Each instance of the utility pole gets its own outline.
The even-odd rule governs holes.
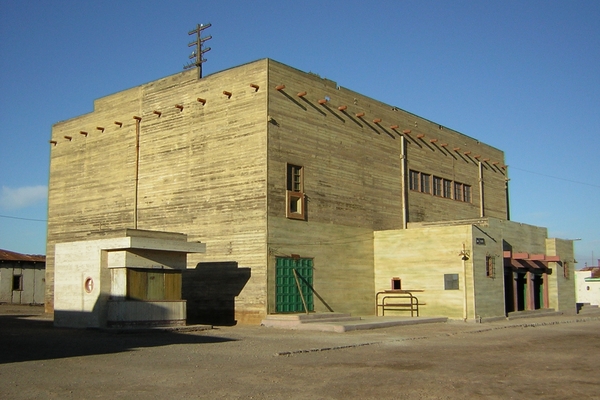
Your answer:
[[[211,27],[211,23],[207,24],[197,24],[196,29],[188,32],[188,35],[192,35],[196,34],[196,40],[189,43],[188,47],[196,46],[196,48],[188,58],[193,61],[183,66],[184,70],[192,68],[195,66],[198,70],[198,79],[202,79],[202,64],[208,60],[203,59],[203,54],[211,50],[210,46],[202,50],[203,43],[208,40],[212,39],[212,35],[201,39],[201,32],[205,29]]]

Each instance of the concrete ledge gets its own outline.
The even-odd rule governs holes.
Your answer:
[[[309,330],[327,332],[335,332],[340,333],[359,330],[366,330],[390,327],[404,325],[410,325],[430,323],[445,323],[449,319],[446,317],[357,317],[352,317],[348,314],[334,314],[340,317],[335,317],[333,313],[301,315],[295,314],[269,316],[262,321],[261,325],[274,328],[296,330]]]
[[[507,320],[511,320],[523,318],[539,317],[554,316],[562,315],[565,313],[558,311],[553,310],[555,309],[541,309],[539,310],[528,310],[508,313]]]

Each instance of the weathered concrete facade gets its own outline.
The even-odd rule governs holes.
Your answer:
[[[572,313],[576,312],[573,285],[573,270],[568,267],[574,263],[573,242],[547,238],[547,229],[494,218],[481,218],[474,220],[461,220],[442,223],[421,223],[409,224],[408,229],[375,232],[375,279],[377,291],[389,289],[391,277],[401,278],[403,290],[424,290],[417,296],[426,306],[421,307],[421,315],[428,316],[444,315],[452,318],[474,321],[503,317],[512,312],[548,308]],[[445,287],[445,278],[449,275],[458,275],[458,287]]]
[[[130,228],[183,232],[192,240],[207,243],[207,254],[188,257],[188,267],[205,266],[197,273],[211,280],[214,292],[220,287],[235,295],[235,311],[222,303],[222,313],[233,312],[237,322],[258,323],[266,314],[288,310],[282,283],[294,262],[310,268],[315,310],[373,314],[377,281],[373,262],[376,257],[373,238],[376,231],[403,230],[407,223],[444,221],[484,217],[508,219],[506,168],[502,151],[433,122],[338,86],[335,82],[265,59],[197,79],[195,71],[184,72],[96,100],[93,112],[55,125],[52,133],[48,230],[47,311],[54,309],[54,243],[102,237],[106,230]],[[218,265],[227,265],[228,273],[219,281]],[[224,277],[238,276],[235,286]],[[200,309],[199,315],[214,312]],[[183,286],[193,292],[193,285]]]

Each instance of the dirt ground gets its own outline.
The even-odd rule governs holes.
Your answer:
[[[7,399],[156,399],[349,399],[454,399],[461,398],[569,399],[600,398],[600,315],[543,317],[478,324],[456,322],[418,325],[342,333],[278,330],[273,328],[240,326],[219,328],[208,331],[184,333],[160,332],[116,333],[93,330],[56,329],[40,307],[0,305],[0,399]]]

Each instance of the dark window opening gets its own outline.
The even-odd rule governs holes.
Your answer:
[[[459,275],[457,274],[444,274],[444,289],[447,290],[459,290]]]
[[[23,289],[23,276],[21,275],[14,275],[13,277],[12,286],[12,290],[15,291],[22,291]]]
[[[486,276],[491,278],[495,278],[495,257],[491,256],[486,256]]]

